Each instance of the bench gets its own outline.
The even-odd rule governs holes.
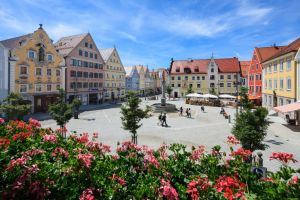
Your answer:
[[[226,118],[224,119],[228,119],[228,115],[225,111],[223,114],[223,116]]]

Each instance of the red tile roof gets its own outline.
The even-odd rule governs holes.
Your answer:
[[[76,46],[89,34],[87,33],[83,33],[85,34],[82,34],[70,36],[60,38],[55,44],[56,49],[58,50],[61,55],[65,56],[69,55]]]
[[[224,73],[238,73],[242,70],[240,70],[240,66],[238,58],[234,57],[235,58],[226,58],[218,59],[214,59],[219,68],[219,72]]]
[[[171,70],[171,74],[184,74],[184,68],[188,68],[191,69],[191,73],[207,73],[207,67],[210,61],[210,59],[199,59],[195,60],[176,60],[172,62]],[[196,72],[195,69],[198,68],[199,72]],[[177,72],[175,71],[179,69],[179,72]]]
[[[208,66],[210,62],[210,59],[197,59],[193,60],[176,60],[172,62],[171,69],[171,74],[185,74],[184,68],[185,69],[186,68],[190,69],[192,74],[206,74],[208,69]],[[235,58],[226,58],[214,59],[219,68],[219,72],[222,73],[235,73],[240,72],[240,65],[238,59],[238,58],[233,57]],[[198,72],[194,69],[197,69],[198,67]],[[175,71],[179,69],[179,72]]]
[[[251,61],[240,61],[241,71],[242,78],[243,76],[244,78],[248,76],[249,69],[250,67]]]
[[[255,47],[255,49],[259,58],[260,63],[261,63],[268,59],[287,46],[272,46],[270,47]]]
[[[269,58],[263,61],[267,61],[272,59],[283,55],[294,51],[297,52],[300,47],[300,37],[299,37],[287,46],[283,46],[285,47],[283,48],[279,51],[277,52]]]

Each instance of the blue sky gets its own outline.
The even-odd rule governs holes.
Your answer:
[[[243,60],[251,59],[254,46],[269,46],[275,43],[279,45],[285,45],[300,36],[300,0],[294,0],[180,0],[85,0],[0,0],[0,40],[9,38],[32,32],[37,28],[39,23],[43,23],[44,28],[55,42],[61,37],[81,33],[90,32],[99,48],[106,48],[116,46],[125,66],[141,64],[147,65],[151,68],[164,67],[169,67],[170,59],[209,58],[213,52],[215,57],[237,57]]]

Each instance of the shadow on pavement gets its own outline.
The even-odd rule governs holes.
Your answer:
[[[279,142],[275,140],[271,139],[269,140],[263,141],[269,143],[276,145],[280,145],[285,143],[282,142]]]
[[[285,124],[281,124],[284,126],[290,129],[291,131],[296,132],[300,132],[300,126]]]

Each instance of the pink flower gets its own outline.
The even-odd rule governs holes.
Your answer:
[[[29,187],[29,193],[30,193],[32,197],[35,197],[32,199],[45,199],[45,197],[49,195],[51,193],[48,188],[43,186],[43,185],[40,181],[36,181],[32,183]]]
[[[163,198],[164,197],[168,200],[176,200],[180,198],[178,198],[178,194],[176,190],[176,189],[171,186],[169,181],[165,181],[163,178],[161,181],[161,187],[159,188],[160,192],[160,196],[161,194]]]
[[[187,193],[190,194],[191,198],[196,200],[199,199],[201,192],[206,192],[210,186],[208,178],[200,178],[197,180],[193,180],[188,184]]]
[[[120,177],[115,174],[112,174],[114,175],[110,178],[113,180],[116,180],[121,186],[125,186],[126,185],[126,181],[122,178]]]
[[[85,145],[87,146],[89,150],[96,151],[97,151],[101,154],[109,153],[111,150],[110,151],[110,147],[111,146],[107,145],[101,143],[93,142],[89,142]]]
[[[130,141],[126,141],[124,142],[123,142],[121,147],[118,147],[116,151],[118,152],[131,151],[136,151],[138,152],[142,150],[142,148],[135,144]]]
[[[31,126],[36,127],[41,127],[41,125],[39,121],[34,119],[30,118],[29,123]]]
[[[198,161],[203,154],[205,150],[205,146],[202,145],[200,146],[197,147],[199,148],[192,150],[191,154],[190,159],[194,161]]]
[[[10,140],[5,138],[0,138],[0,149],[2,145],[4,148],[10,145]]]
[[[279,161],[284,165],[287,165],[291,160],[294,163],[298,161],[293,158],[293,154],[291,154],[283,152],[273,152],[271,156],[270,155],[270,160],[271,160],[275,159]]]
[[[85,167],[90,168],[92,161],[94,158],[94,156],[93,155],[89,153],[85,154],[79,153],[77,156],[78,159],[83,163]]]
[[[289,184],[297,184],[299,179],[298,176],[294,176],[290,181]]]
[[[87,133],[83,133],[83,135],[82,136],[77,138],[77,141],[83,144],[86,144],[89,140],[89,134]]]
[[[33,157],[33,156],[45,153],[45,151],[40,149],[30,149],[32,150],[28,150],[24,152],[23,152],[22,156],[26,157],[30,156],[28,157]]]
[[[95,198],[93,194],[93,193],[92,189],[88,188],[89,189],[84,190],[81,196],[80,195],[80,200],[94,200]]]
[[[93,135],[93,139],[97,139],[99,135],[99,133],[98,132],[94,132]]]
[[[237,178],[228,176],[220,176],[216,181],[216,185],[215,183],[214,188],[216,188],[217,192],[221,193],[222,192],[223,192],[223,196],[227,199],[229,199],[231,200],[235,198],[237,199],[240,198],[245,199],[245,195],[244,193],[246,186],[246,184],[238,180]]]
[[[52,155],[54,157],[59,156],[57,155],[61,155],[65,157],[68,157],[69,155],[68,150],[67,152],[64,148],[58,147],[52,152],[51,156]]]
[[[29,158],[25,157],[21,156],[23,157],[11,160],[10,161],[8,165],[7,170],[11,171],[17,166],[21,166],[21,167],[25,165],[28,159]]]
[[[43,136],[43,141],[45,142],[49,142],[54,144],[57,143],[57,136],[54,134],[48,134]]]
[[[240,148],[236,150],[237,151],[232,152],[231,156],[240,156],[245,160],[249,159],[252,154],[253,153],[249,150],[243,149],[244,148]]]
[[[6,121],[2,118],[0,118],[0,124],[6,123],[4,122]]]
[[[273,178],[267,177],[265,178],[260,179],[260,182],[269,182],[274,183],[275,182]]]
[[[153,154],[148,154],[150,155],[145,155],[144,158],[144,164],[146,167],[150,165],[152,165],[156,167],[157,168],[159,168],[160,165],[158,161]]]
[[[240,141],[238,140],[233,136],[228,136],[227,139],[227,143],[231,145],[235,145],[240,144]]]

